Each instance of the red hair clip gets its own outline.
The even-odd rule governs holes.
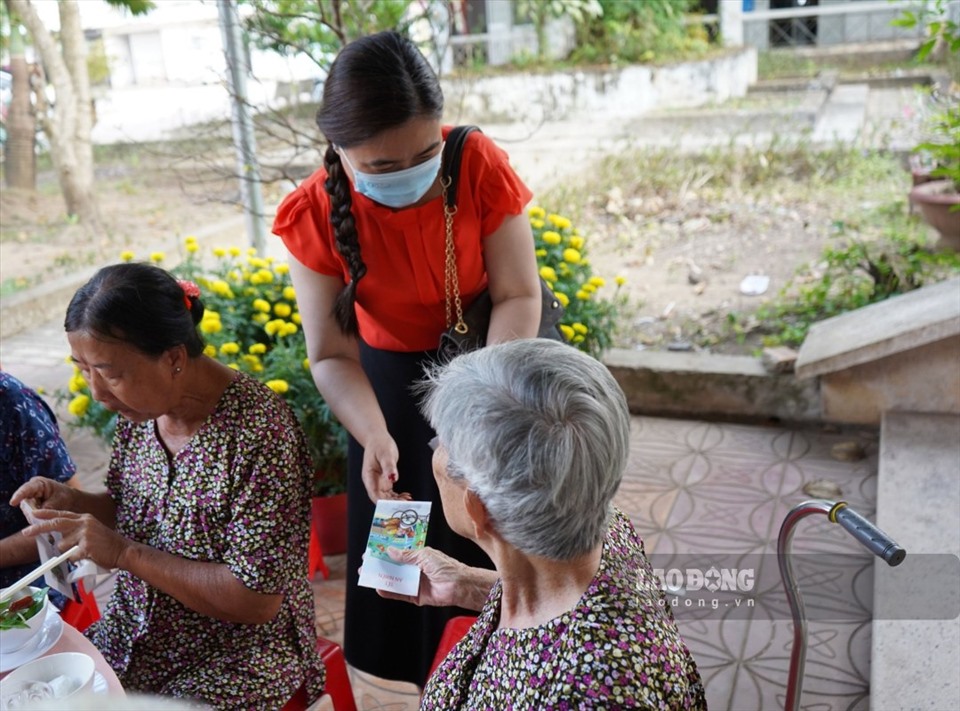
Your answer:
[[[195,283],[185,280],[177,280],[178,285],[180,286],[184,293],[184,303],[188,312],[192,310],[192,299],[199,298],[200,296],[200,289]]]

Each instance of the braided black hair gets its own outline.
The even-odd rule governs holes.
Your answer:
[[[322,104],[317,114],[317,126],[330,143],[324,155],[324,165],[328,174],[325,187],[331,201],[331,223],[334,229],[337,248],[347,262],[350,280],[338,296],[334,308],[334,314],[341,329],[345,334],[358,335],[358,329],[354,305],[358,281],[367,273],[361,257],[358,233],[353,215],[349,181],[335,146],[348,148],[365,142],[384,131],[401,125],[416,117],[441,118],[443,110],[443,97],[438,78],[426,59],[410,40],[392,30],[358,39],[343,48],[331,66],[325,83]]]

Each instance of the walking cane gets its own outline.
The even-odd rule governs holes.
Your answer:
[[[777,550],[780,573],[793,617],[794,631],[784,711],[798,711],[804,671],[807,640],[807,624],[803,603],[793,574],[790,548],[795,526],[802,519],[813,514],[826,514],[831,522],[838,523],[865,547],[893,567],[899,565],[906,556],[906,551],[886,534],[841,501],[836,503],[824,500],[809,500],[794,507],[785,517],[779,533]]]

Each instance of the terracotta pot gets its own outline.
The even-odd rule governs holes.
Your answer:
[[[960,202],[960,193],[955,188],[950,180],[938,180],[917,185],[909,192],[910,201],[919,208],[924,220],[938,231],[941,236],[939,246],[947,247],[960,252]]]
[[[345,553],[347,549],[347,493],[312,498],[312,522],[324,555],[335,555]]]

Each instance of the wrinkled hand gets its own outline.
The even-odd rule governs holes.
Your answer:
[[[381,499],[400,499],[409,500],[413,497],[408,493],[395,492],[394,487],[399,478],[397,463],[399,456],[397,447],[392,437],[386,436],[380,439],[372,441],[365,447],[362,468],[362,479],[371,501],[375,503]]]
[[[58,548],[64,553],[75,545],[80,547],[79,553],[71,560],[89,559],[101,567],[108,569],[118,568],[121,558],[131,542],[89,514],[79,514],[68,511],[46,508],[34,510],[34,517],[38,521],[22,530],[23,535],[34,536],[56,531],[63,535]]]
[[[34,509],[52,509],[62,511],[73,511],[76,507],[76,490],[64,484],[42,476],[32,478],[15,491],[10,500],[10,505],[17,508],[23,500],[29,500]]]
[[[417,565],[421,571],[419,594],[414,597],[381,590],[376,591],[381,597],[408,602],[421,606],[461,606],[474,607],[465,600],[466,592],[463,588],[468,587],[470,574],[473,569],[437,550],[429,547],[416,550],[401,550],[387,547],[387,552],[391,559],[398,563]]]

